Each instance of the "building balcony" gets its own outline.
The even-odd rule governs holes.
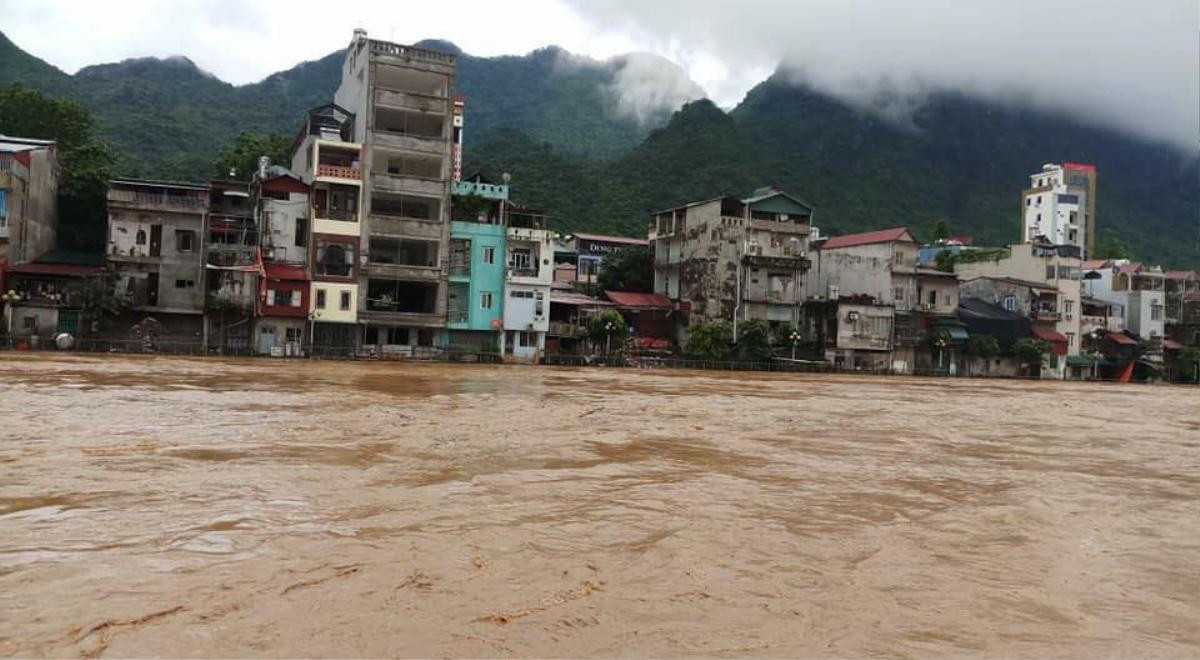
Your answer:
[[[754,267],[805,271],[810,268],[811,262],[808,258],[799,256],[785,256],[781,254],[777,256],[770,256],[763,254],[747,254],[743,256],[743,262],[747,265]]]
[[[438,114],[447,114],[449,105],[447,99],[434,95],[403,91],[397,91],[385,89],[376,89],[374,100],[376,105],[393,108]]]
[[[760,231],[801,236],[806,236],[810,233],[809,225],[805,223],[782,222],[769,220],[755,219],[750,219],[749,224],[750,228],[754,230]],[[737,218],[739,221],[744,219]]]
[[[449,156],[448,142],[442,137],[400,133],[378,130],[373,130],[371,133],[373,146],[375,150],[410,152],[440,156]]]
[[[568,322],[550,321],[548,331],[549,335],[564,337],[577,337],[587,335],[587,327]]]
[[[257,263],[255,248],[223,247],[210,246],[206,256],[206,263],[213,266],[224,267],[252,266]]]
[[[1063,319],[1062,313],[1055,310],[1041,309],[1035,309],[1031,314],[1031,319],[1038,321],[1057,322]]]
[[[377,214],[373,213],[370,218],[369,231],[369,236],[422,238],[433,240],[441,240],[446,225],[437,220],[433,219]]]
[[[184,195],[150,192],[138,190],[129,190],[116,188],[108,191],[107,200],[110,205],[114,205],[149,210],[170,211],[188,213],[202,213],[208,206],[207,196],[199,193],[195,195]]]
[[[414,61],[443,66],[453,66],[455,62],[455,56],[451,54],[430,50],[414,46],[404,45],[371,39],[369,43],[372,56],[388,58],[396,58],[410,64]]]
[[[420,266],[390,263],[369,262],[365,268],[360,270],[360,274],[378,278],[424,281],[435,281],[439,279],[442,271],[437,267]]]
[[[438,179],[429,179],[409,176],[380,173],[373,173],[371,177],[372,189],[390,193],[409,194],[439,198],[444,196],[446,191],[446,181]]]
[[[340,182],[351,182],[355,184],[361,185],[362,177],[362,172],[361,168],[356,167],[328,164],[317,164],[316,173],[317,178],[323,178],[336,179]]]

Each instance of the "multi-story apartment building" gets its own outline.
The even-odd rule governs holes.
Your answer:
[[[1030,187],[1024,190],[1021,197],[1021,241],[1076,246],[1085,257],[1094,253],[1096,236],[1096,168],[1092,165],[1066,162],[1062,164],[1045,164],[1041,171],[1030,175]]]
[[[504,333],[501,338],[501,354],[519,361],[538,361],[544,353],[550,317],[550,298],[554,269],[554,234],[546,228],[546,217],[542,213],[510,205],[506,207],[505,268],[504,299],[502,312]]]
[[[309,187],[301,177],[282,167],[262,163],[252,182],[252,203],[260,231],[264,281],[259,288],[255,337],[255,352],[266,355],[300,356],[304,354],[308,344],[308,316],[311,304],[311,282],[308,265],[310,234],[310,216]]]
[[[1139,262],[1131,262],[1127,260],[1085,261],[1084,291],[1088,296],[1119,304],[1125,309],[1125,330],[1148,342],[1150,349],[1146,357],[1152,360],[1161,358],[1161,342],[1165,335],[1166,314],[1165,297],[1165,278],[1161,267],[1150,268]]]
[[[363,269],[358,256],[362,251],[364,217],[363,208],[364,155],[362,146],[354,140],[356,115],[335,104],[328,104],[309,111],[304,125],[294,140],[292,168],[309,187],[308,250],[311,276],[308,315],[310,322],[309,346],[318,353],[351,354],[363,343],[358,324],[362,288],[360,278]]]
[[[917,364],[929,353],[921,350],[931,332],[944,332],[947,336],[945,350],[950,355],[965,339],[965,331],[948,321],[958,309],[958,287],[955,275],[919,266],[919,246],[906,227],[887,229],[832,237],[815,243],[812,253],[813,266],[805,287],[805,336],[823,347],[827,359],[848,368],[888,369],[900,372],[909,372],[919,367],[932,368],[932,364]],[[950,360],[944,360],[943,368],[951,369]]]
[[[1042,243],[1022,243],[1009,246],[1007,255],[995,259],[955,263],[955,271],[960,280],[968,282],[981,277],[1008,278],[1036,285],[1041,283],[1045,288],[1031,287],[1037,289],[1035,318],[1031,317],[1035,335],[1049,343],[1052,349],[1042,376],[1063,379],[1069,375],[1068,358],[1080,355],[1082,344],[1081,327],[1082,303],[1080,247],[1070,245],[1053,245]],[[1028,304],[1032,315],[1035,303],[1032,298]]]
[[[453,190],[447,311],[448,344],[453,350],[475,353],[500,353],[503,340],[503,308],[505,301],[506,261],[506,229],[504,225],[508,195],[508,184],[492,184],[477,178],[472,181],[453,181]]]
[[[249,349],[254,322],[260,273],[259,234],[257,219],[252,209],[248,184],[238,181],[214,180],[209,183],[209,212],[207,228],[203,236],[205,256],[206,333],[209,349],[224,352],[243,352]]]
[[[131,310],[114,321],[110,334],[122,339],[139,334],[140,325],[149,317],[153,318],[158,341],[206,345],[204,316],[206,272],[204,254],[208,224],[209,189],[207,185],[138,179],[110,180],[107,196],[108,212],[107,263],[115,282],[115,293],[127,297]]]
[[[0,135],[0,285],[4,284],[6,266],[33,261],[55,247],[57,223],[57,187],[60,173],[55,142]]]
[[[809,270],[808,246],[813,207],[789,194],[765,187],[746,199],[724,196],[657,212],[652,217],[649,233],[651,254],[654,261],[654,291],[670,299],[681,309],[690,308],[691,320],[702,321],[729,320],[735,323],[749,319],[767,320],[772,326],[799,324],[805,273]]]
[[[444,344],[448,287],[450,183],[454,169],[454,108],[451,97],[455,68],[454,55],[367,38],[366,32],[357,29],[343,61],[342,78],[334,102],[352,115],[352,135],[363,144],[363,228],[359,247],[365,267],[356,273],[362,297],[358,307],[362,346],[374,347],[395,346],[404,352],[428,352]]]

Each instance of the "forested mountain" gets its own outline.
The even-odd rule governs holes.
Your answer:
[[[638,116],[622,108],[620,92],[633,65],[650,66],[674,99],[694,96],[683,72],[663,61],[642,62],[621,58],[601,63],[548,47],[523,56],[483,58],[463,54],[447,42],[422,42],[427,47],[458,52],[457,88],[466,98],[466,167],[512,173],[515,198],[553,213],[557,228],[644,235],[648,211],[724,193],[745,194],[761,184],[774,184],[816,204],[816,223],[829,233],[904,224],[925,236],[938,219],[946,219],[955,233],[970,233],[991,244],[1017,239],[1019,192],[1043,162],[1075,161],[1096,163],[1099,173],[1098,217],[1101,234],[1114,233],[1140,258],[1181,266],[1200,266],[1200,157],[1062,116],[943,92],[928,97],[903,126],[776,74],[753,89],[736,109],[726,113],[707,101],[690,102],[673,115],[661,104]],[[0,35],[0,83],[19,81],[80,101],[94,113],[100,133],[116,144],[124,173],[163,177],[205,177],[217,152],[242,131],[292,133],[306,108],[331,100],[340,73],[341,53],[303,64],[251,85],[233,86],[207,75],[186,58],[140,59],[84,68],[72,77],[19,50]]]

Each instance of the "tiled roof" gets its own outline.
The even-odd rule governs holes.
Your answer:
[[[1118,267],[1118,273],[1134,273],[1138,272],[1143,269],[1143,264],[1140,262],[1133,262],[1122,265]]]
[[[1200,274],[1195,271],[1187,270],[1174,270],[1165,272],[1163,276],[1167,279],[1175,280],[1200,279]]]
[[[592,306],[611,307],[612,303],[588,296],[584,294],[573,291],[551,290],[550,299],[551,304],[557,304],[581,306]]]
[[[900,241],[913,241],[906,227],[893,228],[860,233],[837,236],[827,239],[820,249],[825,250],[873,244]]]
[[[1123,333],[1108,333],[1106,336],[1117,344],[1128,345],[1136,345],[1137,341]]]
[[[1110,260],[1086,260],[1081,263],[1081,269],[1085,271],[1098,270],[1104,269],[1110,265]]]
[[[671,301],[664,295],[656,293],[624,292],[620,291],[604,291],[605,296],[618,306],[625,307],[668,309],[672,307]]]

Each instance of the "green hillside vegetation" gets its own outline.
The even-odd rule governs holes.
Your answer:
[[[815,223],[829,234],[905,224],[927,239],[938,219],[984,243],[1001,244],[1017,240],[1019,192],[1043,162],[1092,162],[1099,170],[1098,216],[1101,240],[1125,248],[1132,257],[1179,267],[1200,267],[1200,157],[1058,115],[946,93],[930,96],[905,126],[890,122],[777,74],[755,87],[738,107],[727,113],[706,101],[691,102],[672,116],[643,125],[614,115],[610,92],[615,66],[579,58],[553,47],[521,56],[481,58],[459,53],[456,89],[466,97],[466,168],[511,173],[516,201],[548,210],[558,231],[590,231],[644,236],[650,211],[723,194],[747,195],[759,185],[776,185],[816,205]],[[145,59],[88,67],[71,77],[27,54],[0,36],[0,82],[20,80],[58,96],[76,100],[91,110],[97,134],[118,149],[117,170],[123,174],[184,179],[206,179],[222,153],[238,152],[238,135],[293,134],[307,108],[330,101],[340,75],[341,53],[299,65],[252,85],[232,86],[206,74],[185,58]],[[447,42],[422,42],[426,47],[459,52]]]

